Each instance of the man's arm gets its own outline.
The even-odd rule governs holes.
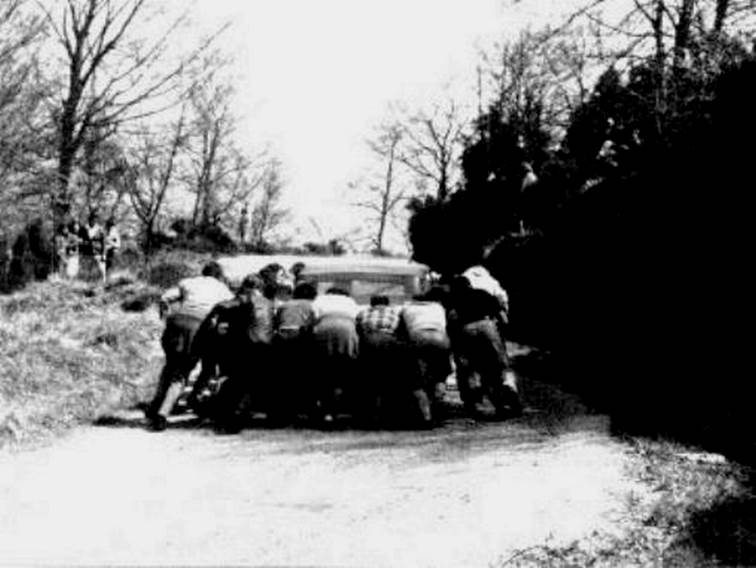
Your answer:
[[[182,296],[182,292],[180,286],[176,286],[168,289],[161,295],[159,303],[159,309],[161,318],[165,316],[169,311],[171,305],[181,300]]]

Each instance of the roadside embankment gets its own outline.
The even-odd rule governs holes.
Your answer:
[[[143,399],[159,371],[162,359],[159,343],[161,323],[154,309],[146,309],[157,290],[134,279],[121,277],[105,287],[78,281],[52,281],[33,283],[23,290],[0,298],[0,447],[26,445],[44,440],[74,425],[94,420],[118,407],[130,406]],[[121,306],[136,303],[141,311],[125,311]]]

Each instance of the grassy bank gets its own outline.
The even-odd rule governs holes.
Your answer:
[[[596,532],[589,538],[574,542],[566,546],[552,546],[547,543],[521,551],[503,560],[498,567],[578,567],[657,566],[687,568],[704,568],[724,566],[756,566],[756,499],[750,470],[728,461],[718,454],[710,454],[666,441],[643,439],[628,439],[633,458],[631,476],[643,482],[651,491],[646,495],[629,498],[624,511],[623,530],[618,533]]]
[[[74,425],[91,421],[116,409],[131,406],[146,397],[152,388],[162,362],[159,340],[162,325],[153,306],[141,311],[125,311],[121,305],[149,306],[157,290],[126,276],[116,279],[106,288],[91,283],[54,281],[33,283],[23,290],[0,298],[0,447],[13,447],[43,441]]]

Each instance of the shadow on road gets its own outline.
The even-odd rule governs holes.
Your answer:
[[[480,419],[474,420],[465,416],[456,390],[447,393],[445,420],[431,430],[415,430],[398,426],[386,428],[361,428],[347,419],[327,430],[308,423],[295,424],[284,427],[272,427],[263,417],[253,416],[235,439],[246,441],[263,440],[270,446],[265,451],[276,453],[341,452],[346,451],[399,450],[414,449],[427,460],[448,460],[450,456],[468,456],[498,448],[509,452],[554,442],[563,435],[574,434],[583,437],[594,434],[606,436],[609,430],[609,422],[606,416],[594,413],[575,395],[566,392],[556,384],[548,356],[531,349],[513,358],[513,364],[519,376],[525,411],[521,417],[502,421]],[[146,428],[142,406],[131,410],[100,417],[93,425],[114,428]],[[214,435],[214,424],[189,413],[171,417],[167,431],[192,431],[206,435]]]

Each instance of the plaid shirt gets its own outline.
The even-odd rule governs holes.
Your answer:
[[[396,332],[400,322],[400,309],[396,306],[383,306],[368,307],[362,310],[357,316],[356,322],[359,332],[364,334],[378,331],[392,334]]]

